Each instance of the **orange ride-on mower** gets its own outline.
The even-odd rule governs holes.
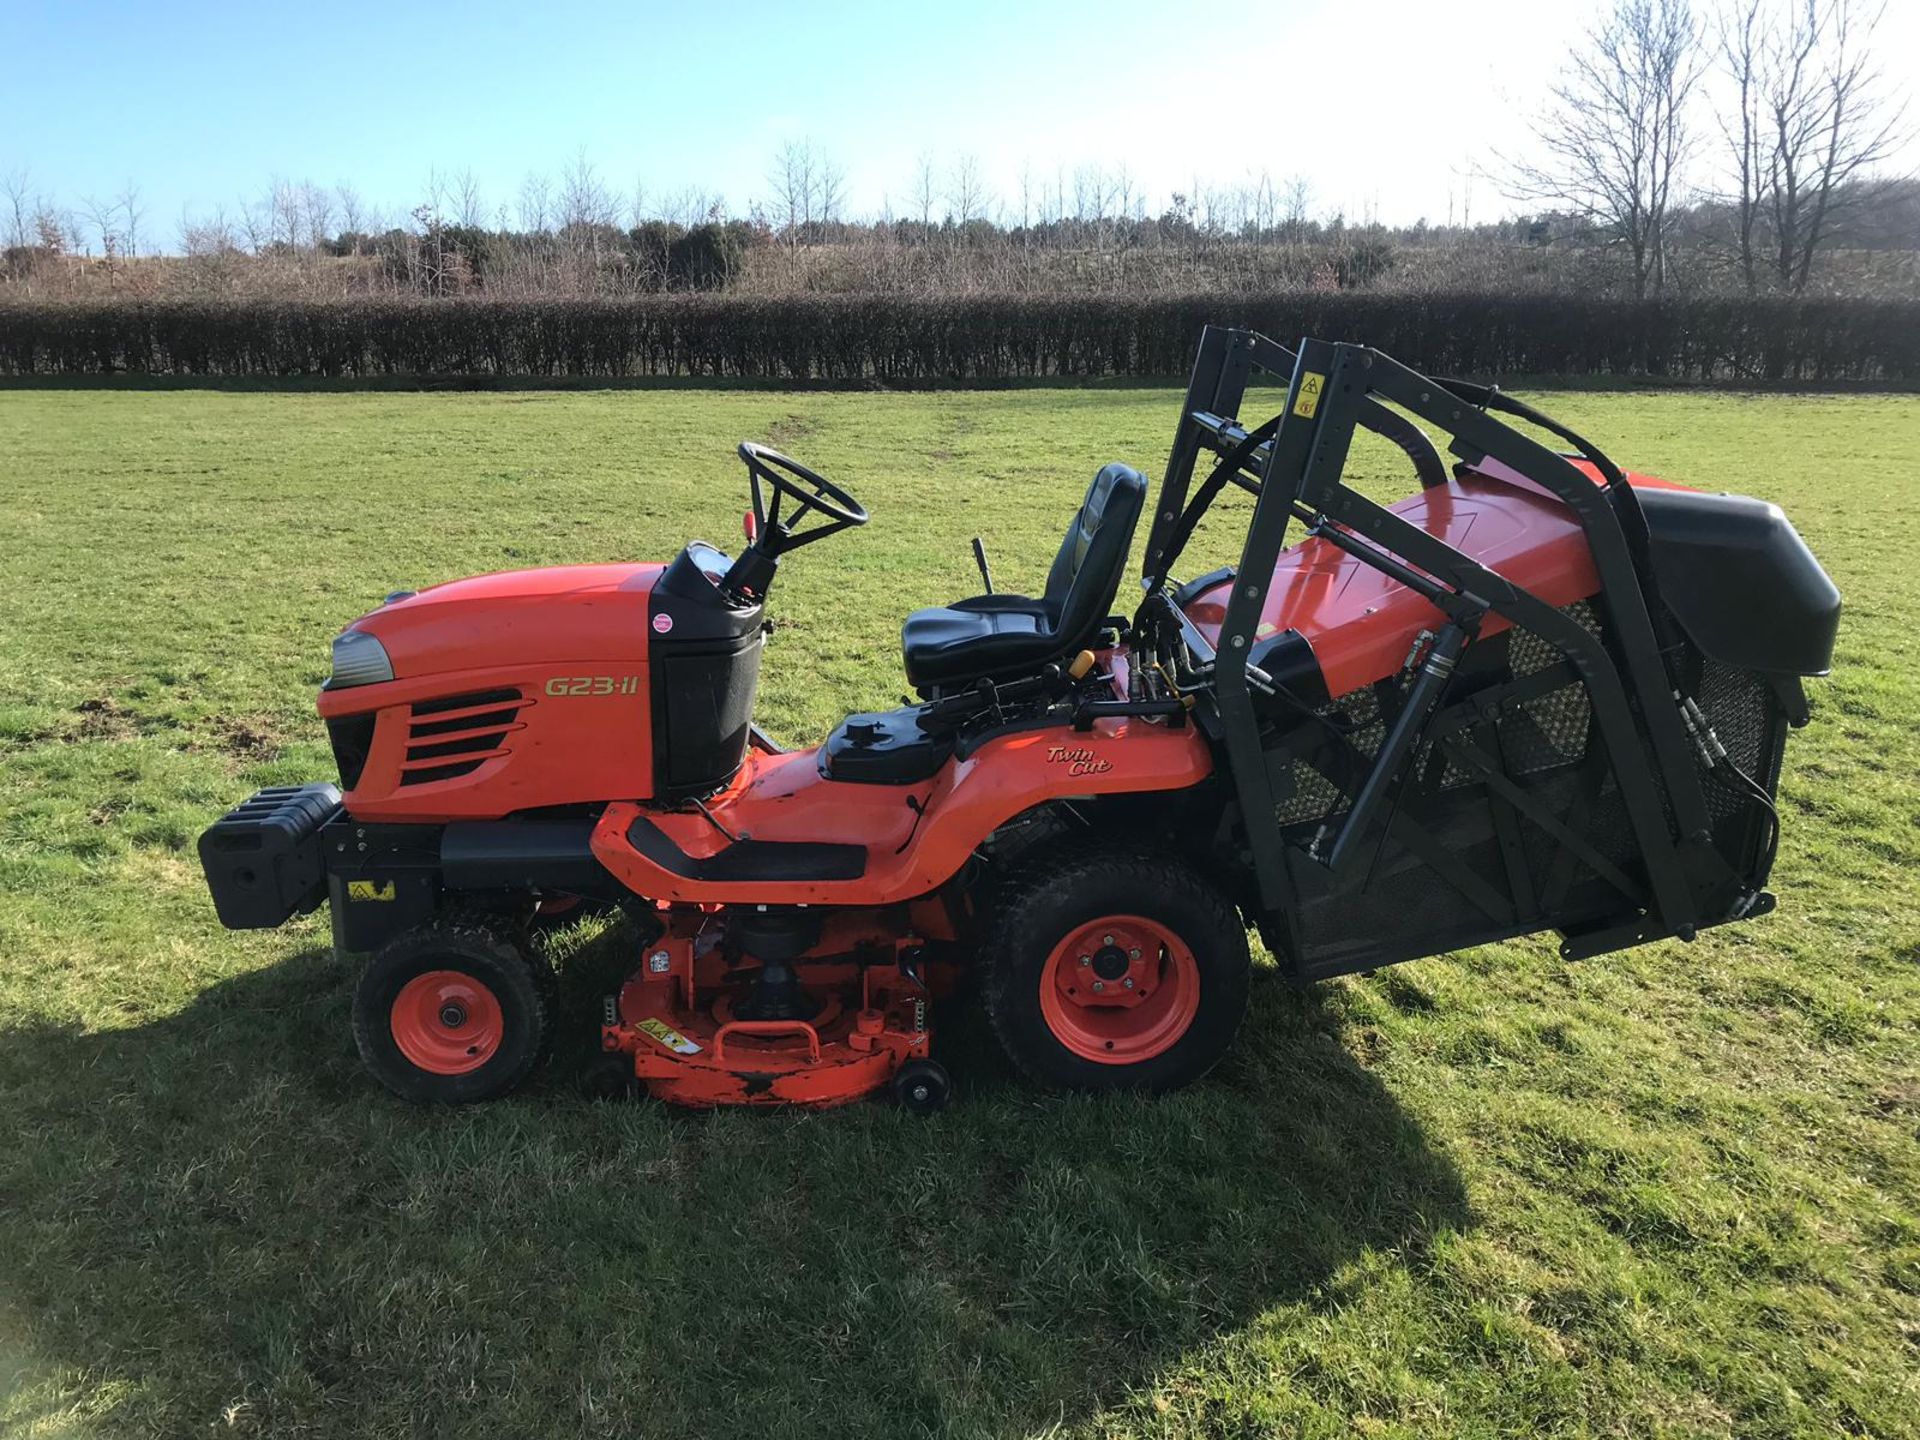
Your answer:
[[[1204,1074],[1230,1044],[1248,1001],[1250,926],[1300,982],[1551,928],[1569,960],[1767,913],[1784,731],[1808,717],[1800,678],[1828,670],[1839,595],[1777,508],[1626,473],[1574,432],[1492,388],[1424,377],[1368,348],[1306,340],[1296,354],[1250,331],[1206,330],[1146,539],[1141,595],[1129,614],[1114,603],[1149,484],[1118,462],[1095,475],[1037,598],[995,592],[976,541],[985,593],[907,617],[902,662],[919,704],[848,717],[817,747],[784,751],[752,723],[770,589],[788,554],[869,518],[840,487],[773,451],[742,444],[754,502],[747,544],[736,557],[695,541],[669,561],[521,570],[398,593],[338,636],[320,706],[338,763],[339,781],[263,791],[206,831],[200,853],[223,922],[270,927],[329,900],[337,949],[370,955],[353,1001],[353,1032],[372,1074],[407,1099],[456,1102],[498,1097],[525,1080],[547,1044],[555,990],[531,928],[582,906],[619,906],[637,934],[630,975],[597,1016],[608,1080],[678,1104],[838,1104],[888,1090],[912,1110],[938,1109],[951,1083],[930,1053],[932,1014],[962,969],[973,971],[994,1033],[1027,1078],[1070,1090],[1171,1089]],[[1237,565],[1176,581],[1187,540],[1227,485],[1256,496]],[[1356,427],[1404,449],[1419,488],[1386,507],[1342,483]],[[1241,414],[1261,373],[1288,387],[1272,418]],[[1422,425],[1448,436],[1450,466]]]

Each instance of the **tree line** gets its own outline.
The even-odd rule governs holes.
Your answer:
[[[1887,68],[1876,43],[1890,0],[1721,0],[1704,12],[1687,0],[1616,0],[1571,58],[1536,129],[1543,158],[1514,167],[1513,194],[1568,208],[1592,221],[1621,252],[1636,295],[1658,294],[1670,286],[1676,244],[1685,234],[1690,196],[1723,211],[1722,248],[1746,293],[1806,293],[1821,258],[1842,242],[1896,181],[1880,172],[1910,136],[1904,67]]]
[[[1177,378],[1189,367],[1195,338],[1206,324],[1247,325],[1287,338],[1303,334],[1368,343],[1426,371],[1477,376],[1648,375],[1691,381],[1920,385],[1920,302],[1781,296],[1630,299],[1592,295],[1522,296],[1304,292],[1264,296],[742,296],[695,294],[610,298],[438,301],[415,298],[322,301],[73,302],[0,306],[0,374],[382,379],[440,377],[690,377],[896,384],[971,383],[1118,375]]]
[[[63,204],[20,166],[0,176],[0,296],[67,296],[624,295],[694,290],[751,293],[1163,293],[1217,289],[1602,290],[1642,297],[1673,292],[1919,294],[1920,185],[1886,169],[1911,131],[1902,84],[1877,47],[1885,0],[1616,0],[1569,56],[1535,125],[1536,148],[1493,173],[1460,172],[1444,218],[1388,228],[1372,216],[1321,213],[1307,180],[1258,171],[1239,181],[1151,196],[1125,164],[1023,169],[1008,193],[995,193],[977,156],[922,157],[876,214],[850,215],[844,166],[812,140],[790,140],[769,161],[763,193],[739,209],[698,186],[666,194],[612,185],[583,151],[555,174],[530,173],[511,197],[487,196],[472,171],[430,174],[420,199],[399,215],[369,205],[353,185],[276,179],[255,198],[161,223],[136,182]],[[1474,223],[1475,188],[1534,208],[1522,218]]]

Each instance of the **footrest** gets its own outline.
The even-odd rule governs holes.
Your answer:
[[[697,858],[686,853],[657,826],[643,816],[633,820],[626,838],[635,851],[652,863],[680,878],[716,882],[775,882],[840,881],[860,878],[865,872],[868,855],[865,846],[837,843],[736,840],[709,858]]]
[[[341,796],[334,784],[322,783],[265,788],[204,831],[198,846],[205,877],[222,925],[232,929],[274,928],[296,914],[315,910],[326,894],[324,857],[319,832],[341,812]]]

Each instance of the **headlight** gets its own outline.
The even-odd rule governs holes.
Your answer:
[[[340,689],[395,679],[391,662],[381,643],[371,634],[350,630],[335,638],[332,645],[332,673],[326,688]]]

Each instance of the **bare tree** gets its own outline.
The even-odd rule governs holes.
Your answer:
[[[799,227],[809,219],[815,181],[813,173],[814,160],[810,144],[803,141],[788,140],[774,157],[767,178],[772,190],[772,208],[789,243],[797,243]]]
[[[951,217],[956,224],[963,225],[981,217],[985,202],[985,188],[977,156],[971,153],[964,153],[956,160],[950,173],[947,197]]]
[[[612,225],[614,210],[614,203],[582,147],[574,161],[562,177],[559,201],[561,223],[568,228],[593,229]]]
[[[292,253],[298,247],[302,225],[303,199],[300,186],[281,177],[275,177],[271,183],[267,204],[270,244]]]
[[[82,197],[82,210],[98,239],[103,258],[107,261],[110,275],[114,264],[124,253],[124,238],[120,228],[119,205],[117,199],[104,199],[90,195]]]
[[[119,221],[127,255],[131,258],[139,256],[139,242],[141,226],[147,214],[140,188],[132,179],[128,178],[113,202],[119,213]]]
[[[1818,252],[1841,232],[1849,210],[1872,197],[1874,169],[1893,155],[1903,137],[1904,106],[1872,59],[1875,36],[1886,6],[1849,0],[1731,0],[1720,18],[1718,54],[1731,92],[1720,122],[1730,151],[1736,250],[1747,290],[1758,290],[1763,269],[1777,287],[1795,294],[1806,290]]]
[[[79,223],[71,213],[57,208],[54,202],[41,198],[36,203],[33,223],[35,242],[38,246],[56,255],[65,255],[82,248],[82,237]]]
[[[1285,182],[1281,191],[1282,221],[1287,230],[1289,240],[1297,244],[1304,237],[1305,227],[1312,198],[1311,182],[1305,177],[1296,175]]]
[[[1589,34],[1570,71],[1553,87],[1554,104],[1537,129],[1547,159],[1541,164],[1516,166],[1515,197],[1562,204],[1602,226],[1627,250],[1638,296],[1661,292],[1668,278],[1668,246],[1680,174],[1689,152],[1688,99],[1702,71],[1698,29],[1688,0],[1616,0],[1612,12]]]
[[[334,187],[339,206],[341,230],[344,234],[357,237],[364,235],[367,229],[367,219],[363,203],[356,189],[349,182],[341,181]]]
[[[190,259],[196,259],[232,255],[237,249],[233,228],[223,207],[216,207],[210,217],[198,217],[183,208],[179,228],[179,244],[183,255]]]
[[[581,147],[573,163],[562,176],[559,203],[561,232],[572,285],[578,292],[591,293],[598,287],[602,271],[603,243],[614,222],[615,202]]]
[[[26,248],[32,243],[32,226],[34,203],[30,169],[22,164],[0,178],[0,196],[5,200],[7,228],[5,242],[8,248]]]
[[[837,220],[844,203],[845,174],[831,156],[810,139],[788,140],[775,155],[766,177],[773,191],[772,208],[788,243],[799,243],[803,227]]]
[[[334,195],[329,188],[304,180],[300,187],[301,215],[304,227],[306,247],[318,254],[332,241]]]
[[[530,170],[521,184],[518,203],[518,218],[522,229],[531,233],[542,233],[550,229],[552,213],[551,185],[546,176]]]
[[[1076,166],[1072,176],[1074,218],[1084,222],[1103,222],[1108,216],[1113,202],[1114,190],[1113,183],[1104,167],[1097,165]]]
[[[464,168],[452,179],[452,212],[456,223],[464,229],[484,229],[486,218],[486,207],[478,180],[471,168]]]
[[[930,226],[932,214],[938,193],[935,160],[932,152],[922,152],[917,161],[910,193],[910,200],[918,212],[918,217],[922,226]]]
[[[811,218],[824,224],[835,222],[840,218],[845,202],[845,171],[833,157],[823,149],[815,148],[814,175],[815,180]]]

